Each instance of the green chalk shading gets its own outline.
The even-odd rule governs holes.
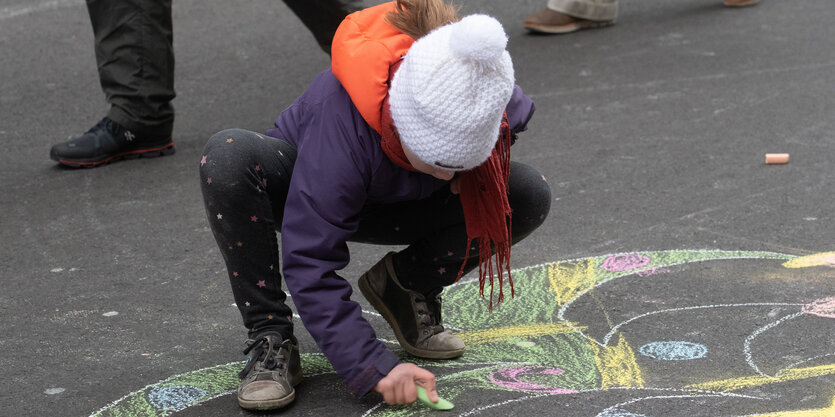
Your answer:
[[[435,410],[451,410],[454,406],[452,403],[440,397],[438,399],[437,403],[432,402],[428,397],[428,395],[425,389],[417,385],[418,400]]]
[[[460,283],[448,288],[444,294],[443,316],[449,326],[470,331],[503,327],[509,324],[518,325],[556,322],[554,314],[562,305],[552,291],[548,272],[553,268],[589,268],[594,273],[590,277],[593,285],[599,285],[615,279],[631,276],[644,272],[697,262],[740,259],[771,259],[783,262],[796,256],[781,253],[758,251],[696,250],[668,250],[666,251],[642,251],[620,254],[610,254],[570,260],[562,260],[512,271],[516,295],[512,299],[507,293],[505,302],[494,307],[492,313],[488,308],[488,302],[481,297],[477,282]],[[620,255],[631,255],[648,258],[649,262],[639,267],[627,268],[620,270],[607,270],[602,267],[608,258]],[[571,300],[579,297],[586,292],[582,291],[574,295]],[[485,295],[489,297],[489,284]]]
[[[626,388],[621,380],[602,373],[599,367],[611,365],[600,356],[601,345],[584,333],[587,323],[567,321],[563,315],[569,303],[593,293],[596,288],[608,282],[625,278],[639,292],[644,282],[679,279],[677,266],[699,262],[744,259],[757,259],[783,262],[797,257],[793,255],[770,252],[710,250],[662,250],[600,255],[552,262],[514,270],[513,275],[516,298],[510,298],[490,312],[486,300],[481,297],[477,280],[469,279],[449,287],[445,293],[444,315],[447,322],[467,344],[467,354],[453,361],[420,360],[399,349],[393,349],[402,359],[436,372],[445,399],[432,404],[423,388],[418,388],[418,399],[433,410],[449,410],[466,395],[474,393],[492,393],[502,399],[527,398],[518,396],[554,395],[569,392],[609,391]],[[176,375],[132,392],[94,412],[90,417],[167,417],[191,407],[234,392],[239,382],[237,374],[245,363],[235,362]],[[330,363],[321,353],[308,353],[301,356],[305,377],[336,374]],[[405,417],[423,415],[431,411],[421,406],[376,407],[362,415],[382,417]],[[594,323],[607,322],[605,306],[601,305],[602,316]]]

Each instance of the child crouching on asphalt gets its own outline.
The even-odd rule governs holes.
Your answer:
[[[203,196],[212,231],[225,261],[234,297],[248,331],[246,352],[249,356],[236,397],[244,409],[276,409],[291,403],[302,374],[298,344],[293,332],[292,313],[281,285],[283,276],[304,325],[352,393],[360,397],[374,390],[390,405],[415,402],[417,383],[425,387],[432,401],[437,401],[434,374],[413,364],[404,363],[379,340],[352,296],[352,285],[336,273],[349,263],[348,241],[408,246],[399,252],[390,252],[358,279],[362,295],[385,318],[405,351],[420,358],[447,359],[462,356],[465,343],[442,325],[441,291],[461,276],[478,267],[482,289],[488,279],[490,303],[503,297],[503,282],[510,279],[510,247],[541,226],[550,209],[551,193],[546,181],[534,168],[510,160],[510,147],[534,113],[534,104],[516,85],[505,33],[499,21],[481,14],[458,19],[455,9],[441,0],[398,0],[356,12],[344,20],[334,38],[332,68],[319,74],[301,96],[278,116],[274,127],[264,134],[238,129],[220,131],[209,140],[200,164]],[[280,262],[276,231],[280,231],[282,255]],[[498,287],[493,297],[493,277]]]

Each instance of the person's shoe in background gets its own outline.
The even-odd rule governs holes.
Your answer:
[[[171,136],[148,136],[133,132],[123,127],[109,118],[105,117],[87,132],[66,142],[55,145],[51,148],[50,158],[64,165],[72,167],[94,167],[111,162],[123,159],[131,159],[141,157],[153,157],[173,154],[176,150]]]
[[[546,8],[542,11],[531,14],[524,20],[524,27],[533,32],[549,34],[562,34],[574,32],[583,29],[597,28],[608,26],[614,24],[614,20],[604,21],[596,21],[578,18]]]
[[[724,0],[724,6],[731,7],[741,7],[752,6],[758,3],[759,3],[760,0]]]

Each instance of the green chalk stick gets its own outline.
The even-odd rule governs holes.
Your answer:
[[[418,399],[425,404],[431,408],[437,410],[451,410],[454,406],[451,402],[439,397],[437,403],[432,402],[428,397],[428,395],[425,389],[419,386],[417,386]]]

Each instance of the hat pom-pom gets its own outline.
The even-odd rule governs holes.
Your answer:
[[[463,59],[472,59],[486,63],[498,59],[505,50],[508,39],[500,22],[488,15],[468,15],[454,25],[450,38],[450,47],[455,54]]]

